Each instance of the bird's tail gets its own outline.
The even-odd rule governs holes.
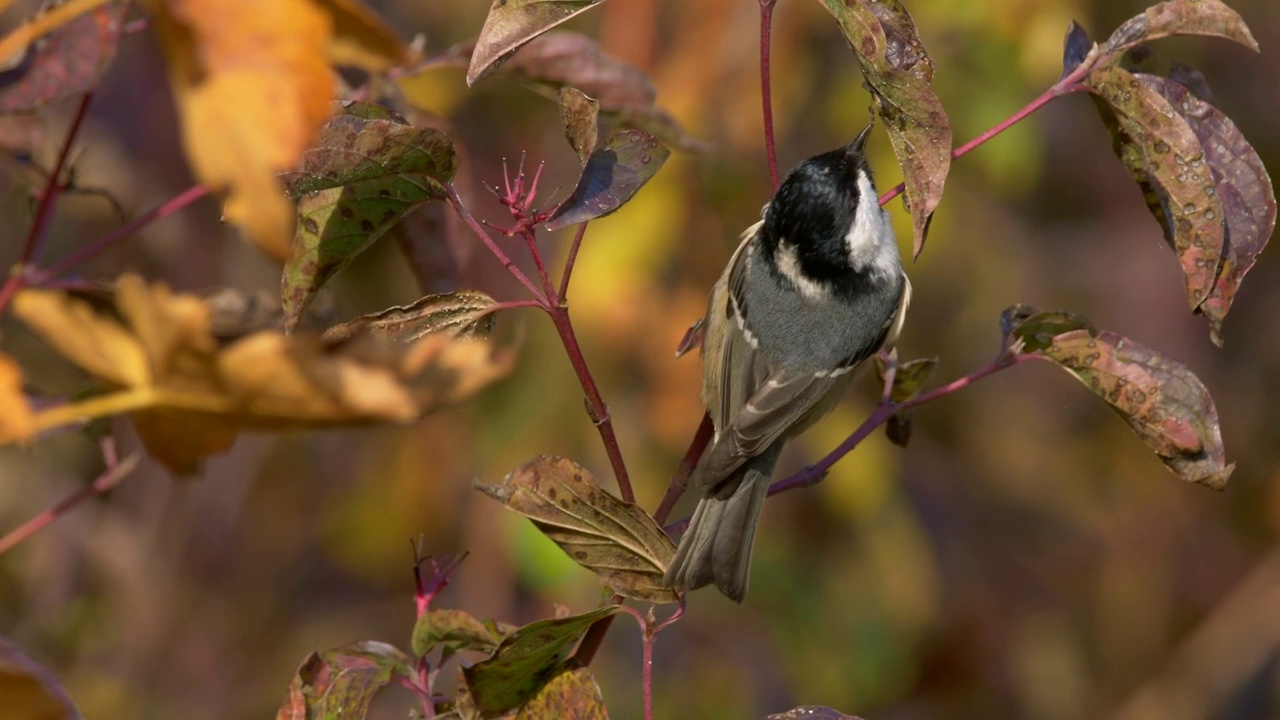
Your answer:
[[[758,522],[780,448],[775,447],[748,461],[732,476],[720,485],[722,492],[708,494],[699,503],[665,576],[666,584],[681,590],[691,590],[714,583],[724,595],[737,602],[741,602],[747,590],[754,539]]]

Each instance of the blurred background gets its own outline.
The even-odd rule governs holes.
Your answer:
[[[955,164],[925,252],[909,269],[916,297],[899,349],[904,357],[941,357],[940,383],[982,366],[999,350],[998,313],[1018,301],[1075,312],[1187,363],[1214,393],[1235,475],[1222,494],[1176,480],[1104,405],[1059,369],[1025,364],[917,411],[911,447],[902,451],[877,434],[836,466],[824,484],[770,500],[757,545],[751,593],[740,607],[707,590],[691,596],[687,616],[658,639],[654,677],[657,717],[749,718],[816,703],[875,720],[938,718],[1254,719],[1280,716],[1280,366],[1280,255],[1272,249],[1247,278],[1225,327],[1226,349],[1211,345],[1204,320],[1187,313],[1178,266],[1085,96],[1059,100]],[[583,612],[599,602],[599,585],[521,518],[470,489],[473,478],[493,482],[540,453],[570,456],[614,487],[598,436],[583,410],[581,392],[548,321],[531,310],[505,313],[499,323],[524,343],[519,371],[466,407],[410,426],[243,438],[195,479],[175,479],[150,460],[107,497],[89,502],[0,559],[0,631],[58,672],[87,718],[272,718],[295,668],[307,653],[370,638],[406,645],[414,619],[411,539],[439,558],[470,553],[438,603],[518,624],[549,615],[558,604]],[[614,0],[568,23],[654,78],[660,103],[712,149],[700,155],[676,154],[627,208],[590,226],[568,298],[586,354],[610,407],[642,506],[654,509],[700,418],[698,357],[672,358],[685,327],[702,314],[708,289],[770,192],[759,117],[758,4],[750,0]],[[961,143],[1001,120],[1059,78],[1062,35],[1073,18],[1099,39],[1148,4],[1142,0],[909,0],[937,70],[934,82]],[[75,157],[78,183],[110,190],[132,216],[190,186],[158,50],[146,31],[128,37],[94,102]],[[781,0],[776,13],[773,63],[779,162],[783,168],[849,140],[865,123],[869,101],[853,58],[830,16],[815,1]],[[474,181],[500,179],[503,157],[546,163],[545,188],[571,188],[578,168],[552,103],[499,76],[467,89],[460,68],[421,76],[414,92],[454,123]],[[218,285],[278,292],[279,270],[220,222],[217,204],[205,199],[82,268],[88,277],[134,270],[187,291]],[[1155,44],[1157,67],[1177,60],[1202,69],[1225,111],[1273,169],[1280,168],[1280,5],[1272,0],[1231,0],[1263,46],[1261,57],[1221,39],[1175,39]],[[102,464],[93,440],[68,433],[0,454],[0,532],[8,530],[94,478]],[[339,319],[414,300],[421,291],[392,243],[371,250],[333,284],[332,305]],[[408,38],[424,32],[429,55],[476,36],[489,2],[370,1]],[[634,623],[619,618],[593,666],[614,718],[640,718],[640,644]],[[833,415],[789,448],[778,472],[795,470],[835,447],[872,409],[876,388],[869,377]],[[116,226],[102,199],[69,195],[60,205],[48,257],[60,257]],[[0,266],[16,259],[28,218],[26,178],[10,167],[0,174]],[[517,300],[521,289],[477,246],[454,284]],[[0,323],[6,347],[51,384],[62,371],[7,316]],[[901,179],[883,133],[870,148],[882,191]],[[73,105],[50,107],[42,159],[51,160]],[[403,717],[413,698],[393,688],[379,702],[375,717]],[[478,216],[502,220],[493,199],[472,188]],[[909,219],[898,201],[890,204],[904,249],[909,248]],[[568,232],[543,237],[547,254],[563,256]],[[119,423],[123,449],[137,447],[126,423]]]

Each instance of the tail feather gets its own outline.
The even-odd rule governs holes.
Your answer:
[[[730,479],[725,485],[734,489],[726,494],[709,494],[700,501],[665,576],[666,583],[680,590],[692,590],[714,583],[724,595],[739,603],[746,596],[756,529],[767,493],[777,451],[767,451],[763,455],[752,459],[739,470],[739,477]]]

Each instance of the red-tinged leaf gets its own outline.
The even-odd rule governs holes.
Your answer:
[[[589,158],[574,190],[549,219],[546,228],[553,230],[605,216],[621,208],[663,166],[671,151],[651,135],[639,130],[622,130],[610,136],[604,146],[594,151]]]
[[[952,129],[941,102],[932,90],[933,62],[920,40],[913,22],[900,0],[821,0],[822,4],[833,14],[856,55],[904,175],[907,202],[913,219],[915,257],[922,251],[932,215],[941,200],[951,161]]]
[[[1023,316],[1021,324],[1014,319],[1008,333],[1015,349],[1022,341],[1022,352],[1056,363],[1109,404],[1172,471],[1187,480],[1221,490],[1235,466],[1226,464],[1217,410],[1207,389],[1187,367],[1128,338],[1106,331],[1094,333],[1087,329],[1072,329],[1052,337],[1046,346],[1043,341],[1044,329],[1062,321],[1063,313],[1034,313],[1024,305],[1006,311],[1001,322]]]
[[[615,592],[623,596],[653,602],[675,602],[679,598],[663,581],[663,575],[675,552],[675,546],[659,525],[638,506],[621,501],[602,489],[588,471],[569,460],[542,456],[518,468],[499,485],[475,484],[478,489],[528,518],[576,562],[594,572]]]
[[[1259,50],[1258,44],[1241,17],[1233,10],[1218,0],[1167,0],[1151,7],[1122,24],[1107,41],[1103,49],[1103,63],[1117,63],[1124,53],[1137,46],[1157,39],[1177,35],[1193,35],[1216,36],[1232,40],[1255,51]]]
[[[826,706],[801,706],[782,713],[773,714],[767,717],[766,720],[860,720],[859,718],[845,714]]]
[[[585,166],[598,141],[598,123],[600,103],[577,89],[565,86],[559,90],[559,100],[561,116],[565,129],[566,139],[579,157],[581,163]]]
[[[1116,154],[1143,190],[1149,209],[1165,231],[1166,239],[1177,253],[1184,274],[1189,307],[1195,311],[1208,297],[1214,286],[1225,240],[1224,209],[1204,149],[1187,121],[1177,114],[1169,101],[1132,73],[1119,67],[1106,67],[1091,71],[1084,81],[1101,101],[1099,108],[1112,133]]]
[[[0,717],[17,719],[64,720],[78,720],[81,716],[56,677],[50,670],[29,657],[16,645],[0,637]]]
[[[464,675],[471,700],[483,717],[496,717],[521,707],[538,693],[546,683],[565,667],[569,654],[592,624],[618,612],[618,606],[610,605],[583,614],[534,622],[512,631],[490,658],[464,669]]]
[[[451,140],[438,129],[413,127],[387,109],[367,103],[344,103],[306,152],[299,169],[281,175],[290,194],[299,196],[297,233],[282,278],[282,297],[287,328],[295,327],[307,305],[326,282],[395,225],[405,215],[423,203],[445,197],[444,183],[450,182],[456,171],[456,156]]]
[[[608,720],[608,715],[600,689],[589,669],[571,661],[530,700],[518,712],[515,720]]]
[[[1246,273],[1251,269],[1274,232],[1277,215],[1277,205],[1270,177],[1257,153],[1230,118],[1191,90],[1186,84],[1205,88],[1203,78],[1193,71],[1182,69],[1180,73],[1185,83],[1150,75],[1138,75],[1143,83],[1162,96],[1187,122],[1201,144],[1221,202],[1226,229],[1224,254],[1215,285],[1200,309],[1209,320],[1211,339],[1220,346],[1223,342],[1221,333],[1222,323]]]
[[[467,650],[489,653],[494,652],[503,638],[501,634],[464,611],[446,608],[428,611],[418,618],[412,634],[412,648],[416,656],[424,656],[439,646],[449,653]]]
[[[276,720],[310,720],[308,694],[322,697],[329,684],[329,669],[317,653],[312,652],[302,662],[291,681],[284,700],[277,712]]]
[[[527,42],[575,16],[605,1],[603,0],[493,0],[490,10],[476,43],[467,74],[467,82],[469,86],[489,74]]]
[[[122,2],[112,2],[71,20],[29,46],[21,63],[15,67],[0,73],[0,113],[27,112],[59,99],[93,90],[115,57],[120,32],[129,4]]]
[[[374,695],[396,676],[416,681],[413,659],[393,646],[383,643],[367,641],[328,651],[320,655],[313,653],[306,658],[298,670],[277,713],[277,720],[335,720],[364,718]]]

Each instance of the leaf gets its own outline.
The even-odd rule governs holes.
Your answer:
[[[620,606],[610,605],[585,613],[561,618],[536,621],[518,629],[505,639],[491,657],[463,670],[469,693],[480,713],[486,717],[494,717],[518,708],[530,700],[564,665],[569,654],[592,624],[618,612]]]
[[[492,327],[494,317],[491,312],[495,305],[493,299],[483,293],[472,291],[425,296],[410,305],[393,307],[329,328],[322,338],[331,341],[349,338],[361,333],[367,333],[400,343],[411,343],[433,333],[443,333],[453,337],[478,335],[487,336]]]
[[[859,720],[859,718],[839,712],[829,707],[821,706],[801,706],[782,713],[773,714],[767,717],[766,720]]]
[[[1198,378],[1185,366],[1130,339],[1108,331],[1092,332],[1088,329],[1072,329],[1054,336],[1046,345],[1036,335],[1022,333],[1024,325],[1033,332],[1046,326],[1039,322],[1039,315],[1032,313],[1026,322],[1011,326],[1010,337],[1027,341],[1024,352],[1053,362],[1065,369],[1109,404],[1170,469],[1184,479],[1219,490],[1224,486],[1235,465],[1226,465],[1218,415],[1210,394]],[[1027,351],[1033,344],[1044,344],[1040,350]],[[1065,314],[1048,313],[1050,320]]]
[[[23,380],[21,368],[12,358],[0,352],[0,443],[24,442],[32,438],[35,430],[30,406],[23,392]]]
[[[1143,190],[1150,210],[1163,227],[1166,238],[1177,253],[1184,275],[1189,306],[1194,310],[1204,302],[1213,288],[1225,241],[1222,202],[1200,142],[1186,121],[1177,114],[1167,100],[1133,74],[1119,67],[1094,69],[1083,81],[1107,105],[1098,107],[1112,132],[1116,154]]]
[[[446,197],[444,186],[456,173],[456,155],[451,141],[443,132],[430,128],[415,128],[383,107],[366,103],[346,103],[322,130],[297,169],[282,176],[290,195],[299,196],[297,232],[282,278],[282,293],[287,329],[292,329],[322,286],[411,211],[425,202]]]
[[[78,720],[81,716],[56,677],[49,669],[27,656],[17,645],[0,636],[0,698],[4,699],[3,709],[0,709],[0,717],[18,719],[59,720]]]
[[[925,383],[931,378],[939,363],[938,358],[920,358],[897,364],[890,392],[890,402],[902,403],[916,398],[922,390]],[[897,412],[886,424],[886,435],[893,443],[902,447],[907,447],[912,432],[913,410],[905,410]],[[876,364],[879,375],[883,378],[887,370],[881,356],[876,355]]]
[[[1098,331],[1088,320],[1081,316],[1063,311],[1043,311],[1032,306],[1019,304],[1008,308],[1002,312],[1000,320],[1001,329],[1006,339],[1014,339],[1022,341],[1021,352],[1032,352],[1049,348],[1057,336],[1076,330],[1087,330],[1091,335],[1096,335]]]
[[[559,92],[560,110],[565,129],[566,138],[579,157],[581,163],[585,166],[598,141],[598,122],[600,103],[589,97],[579,90],[567,86],[561,88]]]
[[[374,695],[397,675],[414,681],[413,660],[392,645],[367,640],[320,654],[312,653],[305,659],[292,680],[286,698],[277,712],[277,720],[307,720],[311,718],[334,720],[342,718],[364,718]]]
[[[675,545],[653,519],[636,505],[618,499],[602,489],[588,471],[569,460],[542,456],[518,468],[499,485],[476,483],[477,488],[507,507],[525,516],[579,564],[596,573],[605,584],[624,597],[663,603],[678,601],[676,593],[664,584],[663,575],[675,552]]]
[[[572,662],[545,684],[537,694],[522,707],[515,720],[608,720],[608,715],[600,689],[589,669]]]
[[[0,39],[0,68],[7,70],[20,66],[30,51],[30,44],[83,15],[111,2],[113,0],[68,0],[59,4],[53,4],[30,16],[22,23]]]
[[[1065,78],[1077,69],[1088,57],[1095,47],[1094,43],[1082,26],[1072,20],[1064,40],[1063,57],[1063,69],[1060,79]]]
[[[610,136],[603,147],[594,151],[589,158],[574,190],[545,224],[550,231],[607,215],[619,209],[661,168],[671,151],[649,134],[639,130],[622,130]]]
[[[164,53],[180,115],[186,155],[198,180],[226,196],[225,216],[272,256],[282,260],[290,255],[289,232],[291,209],[280,188],[275,173],[295,166],[312,139],[328,117],[335,83],[325,55],[332,35],[330,17],[308,0],[171,0],[147,0]]]
[[[1209,320],[1212,340],[1220,347],[1223,343],[1221,332],[1222,323],[1243,280],[1272,236],[1276,225],[1277,205],[1271,180],[1259,156],[1234,123],[1219,110],[1192,92],[1186,85],[1204,86],[1203,77],[1191,69],[1177,69],[1180,82],[1146,74],[1138,76],[1145,85],[1161,95],[1188,124],[1203,148],[1223,210],[1226,232],[1222,261],[1211,293],[1199,308]]]
[[[922,251],[932,214],[940,202],[951,161],[952,129],[941,102],[932,90],[933,62],[920,40],[910,16],[899,0],[821,0],[822,4],[833,14],[856,56],[903,172],[909,209],[913,218],[915,257]]]
[[[1116,62],[1128,51],[1138,45],[1158,39],[1175,35],[1195,35],[1216,36],[1232,40],[1255,51],[1259,50],[1258,44],[1241,17],[1233,10],[1218,0],[1169,0],[1147,8],[1143,13],[1128,20],[1115,30],[1104,46],[1104,62]]]
[[[334,31],[328,50],[328,57],[333,64],[355,66],[370,72],[382,72],[408,61],[409,50],[394,30],[377,12],[359,0],[315,0],[318,6],[330,15]]]
[[[471,85],[492,72],[523,45],[544,32],[599,4],[605,0],[494,0],[476,43],[467,74],[467,84]]]
[[[412,647],[414,654],[420,657],[429,654],[436,646],[443,646],[445,651],[452,653],[462,650],[469,650],[491,653],[495,651],[503,638],[491,628],[464,611],[455,609],[440,609],[430,611],[419,616],[412,633]]]
[[[119,280],[112,310],[95,308],[88,300],[53,291],[25,290],[14,298],[14,314],[57,351],[106,384],[109,393],[44,410],[33,419],[37,431],[112,414],[134,413],[138,432],[150,452],[176,473],[194,473],[202,456],[226,449],[241,430],[307,428],[408,420],[462,401],[511,369],[510,353],[496,354],[489,340],[476,336],[460,339],[448,333],[434,333],[406,345],[363,332],[333,342],[306,332],[290,336],[263,330],[220,347],[211,335],[209,306],[194,296],[172,294],[162,285],[148,287],[137,276],[127,275]]]
[[[0,113],[29,112],[51,102],[93,90],[114,59],[127,3],[113,2],[74,18],[28,47],[26,56],[17,68],[0,73]]]

